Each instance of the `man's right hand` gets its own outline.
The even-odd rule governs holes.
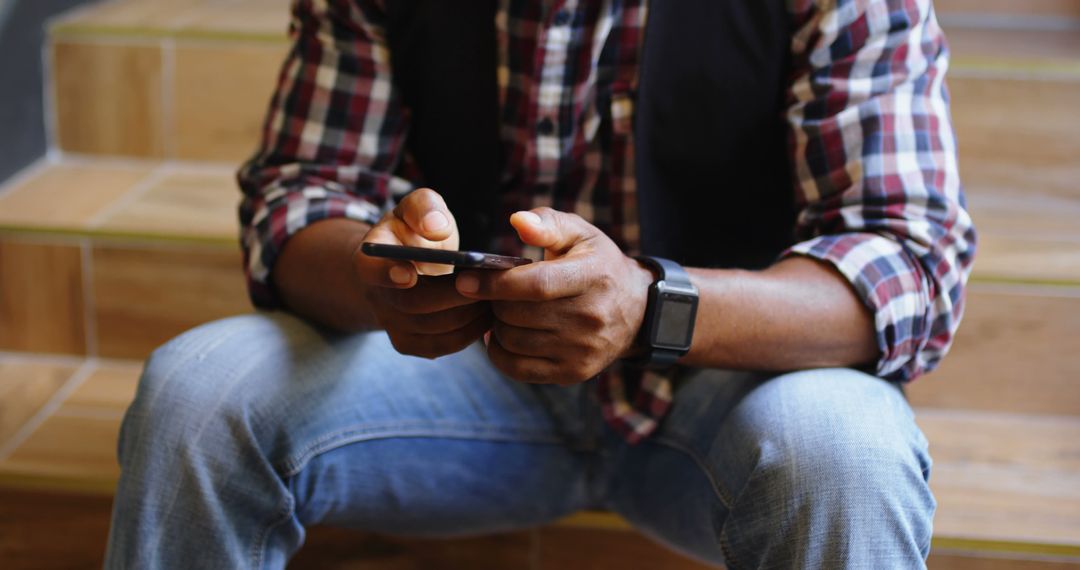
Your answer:
[[[489,303],[467,298],[457,293],[450,265],[415,263],[367,256],[357,247],[353,254],[353,267],[365,290],[365,297],[378,324],[386,330],[396,350],[404,354],[432,358],[460,351],[489,331],[493,322]],[[386,214],[366,235],[363,242],[458,250],[459,238],[456,223],[444,201],[435,191],[426,188],[416,190],[407,195],[392,212]]]

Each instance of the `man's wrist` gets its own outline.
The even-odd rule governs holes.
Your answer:
[[[654,270],[635,258],[628,256],[624,256],[632,275],[629,298],[633,307],[632,312],[635,317],[635,324],[632,328],[626,347],[618,357],[618,359],[633,359],[644,355],[647,351],[640,341],[641,331],[644,323],[648,300],[648,293],[649,289],[658,277]]]
[[[637,335],[639,351],[634,351],[636,363],[647,367],[669,367],[689,351],[693,337],[699,299],[699,292],[686,270],[680,264],[668,259],[646,256],[635,259],[653,274],[653,280],[647,288],[646,305],[642,324]]]

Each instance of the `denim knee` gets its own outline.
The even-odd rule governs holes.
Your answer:
[[[264,315],[247,315],[209,323],[186,332],[155,350],[146,362],[135,397],[124,418],[119,441],[119,454],[122,465],[137,449],[140,456],[155,450],[173,454],[180,448],[188,449],[207,439],[216,441],[225,435],[218,432],[237,428],[236,420],[243,418],[247,404],[254,395],[252,391],[243,389],[245,367],[243,363],[252,359],[250,340],[269,325]]]
[[[816,370],[783,375],[759,386],[746,413],[756,415],[757,462],[733,509],[733,515],[745,524],[725,529],[730,542],[744,545],[737,550],[764,552],[813,552],[823,564],[856,558],[852,548],[873,549],[902,550],[928,553],[935,504],[928,485],[930,462],[926,443],[899,388],[879,379],[849,370]],[[761,541],[783,540],[789,544],[778,549]],[[818,540],[817,548],[800,542]],[[757,533],[766,526],[772,526],[771,532]],[[834,538],[821,541],[822,535]]]

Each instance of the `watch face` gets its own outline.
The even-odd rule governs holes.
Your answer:
[[[696,298],[684,295],[677,295],[663,294],[660,298],[659,317],[656,323],[653,345],[681,349],[688,349],[696,306]]]

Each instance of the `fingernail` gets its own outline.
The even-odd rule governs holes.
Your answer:
[[[532,212],[528,211],[522,211],[517,213],[529,223],[533,225],[539,226],[543,226],[543,220],[536,214]]]
[[[395,265],[390,268],[389,273],[390,278],[394,283],[404,285],[410,283],[412,279],[411,271],[399,265]]]
[[[485,346],[489,346],[491,337],[492,331],[488,330],[490,331],[485,332],[483,336],[483,341]]]
[[[442,230],[449,225],[449,221],[445,215],[438,211],[432,211],[425,215],[421,222],[424,230],[431,232]]]
[[[456,283],[457,288],[461,293],[475,294],[479,288],[479,282],[476,276],[468,275],[462,275],[457,278]]]

